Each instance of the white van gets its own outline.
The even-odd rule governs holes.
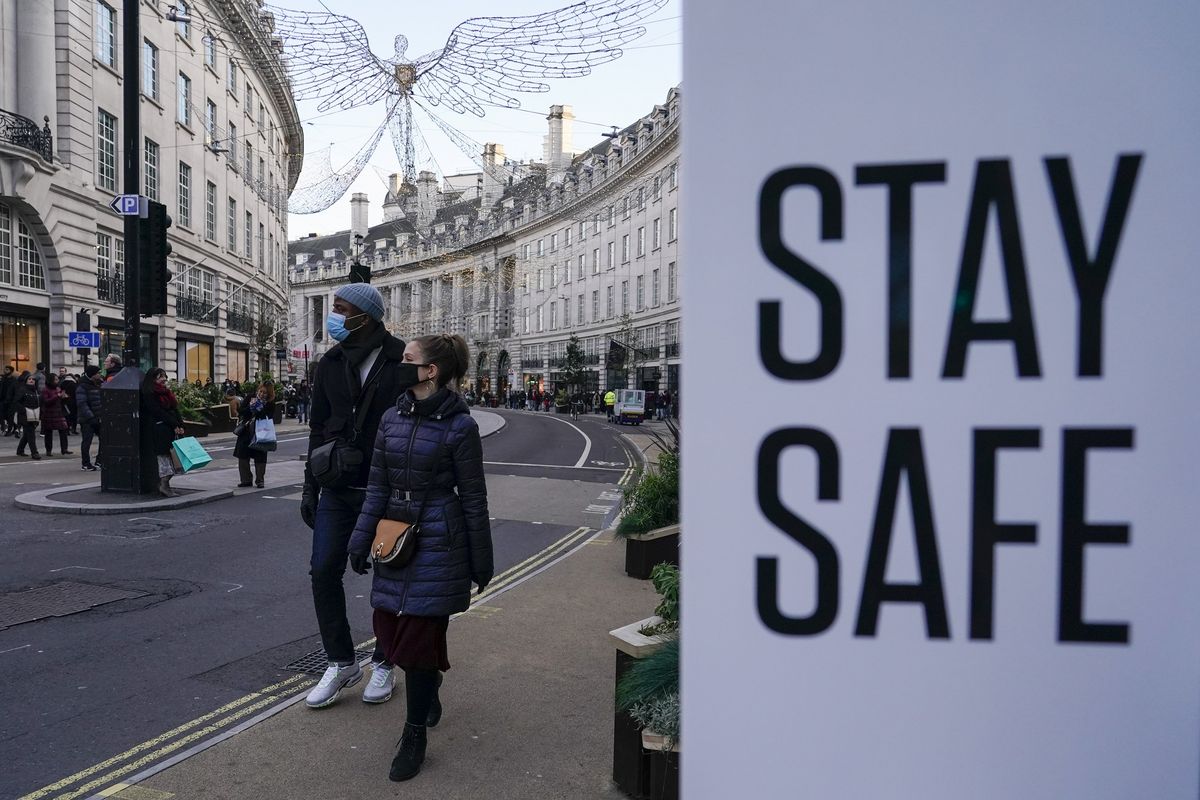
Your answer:
[[[616,402],[614,410],[614,420],[620,424],[632,423],[639,426],[645,415],[645,406],[646,394],[644,390],[618,389],[616,393]]]

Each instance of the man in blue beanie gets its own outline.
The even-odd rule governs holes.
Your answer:
[[[301,511],[303,521],[314,530],[310,568],[314,603],[322,641],[329,664],[322,678],[305,700],[310,708],[323,708],[335,702],[341,690],[359,682],[364,675],[356,660],[347,616],[343,581],[348,559],[347,546],[365,498],[374,442],[381,417],[416,380],[412,365],[403,365],[404,342],[388,333],[382,322],[385,310],[381,292],[366,283],[352,283],[338,289],[326,325],[328,335],[337,343],[317,363],[312,390],[309,449]],[[385,663],[377,644],[371,679],[362,696],[363,702],[382,703],[390,699],[395,685],[392,665]]]

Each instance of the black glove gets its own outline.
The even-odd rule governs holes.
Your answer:
[[[491,582],[493,575],[489,573],[487,574],[473,574],[471,579],[478,587],[478,593],[482,593],[485,587]]]
[[[365,553],[349,553],[349,560],[351,568],[356,574],[363,575],[367,573],[371,567],[369,554]]]
[[[303,491],[300,507],[300,513],[305,524],[311,529],[315,528],[315,524],[320,490],[319,485],[314,482],[306,482]]]

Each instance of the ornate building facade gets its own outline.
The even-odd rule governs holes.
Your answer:
[[[174,278],[169,294],[169,314],[143,319],[143,366],[155,364],[186,380],[239,378],[272,368],[286,301],[287,198],[301,167],[303,144],[298,115],[271,32],[271,20],[258,0],[196,0],[140,3],[141,75],[122,75],[123,0],[8,0],[0,5],[0,303],[0,362],[22,371],[40,361],[81,371],[84,358],[68,346],[67,333],[83,320],[102,333],[100,353],[90,353],[89,364],[124,346],[123,220],[108,208],[111,198],[123,192],[123,81],[140,82],[141,193],[166,205],[173,222],[169,237]]]
[[[518,165],[505,162],[501,145],[485,145],[483,172],[473,177],[457,175],[440,186],[432,173],[422,173],[413,186],[394,176],[383,205],[384,223],[368,225],[366,196],[352,198],[351,229],[327,236],[312,235],[289,243],[293,357],[308,351],[310,365],[329,345],[322,329],[335,289],[346,282],[356,261],[370,268],[372,282],[385,295],[388,327],[404,339],[432,332],[462,333],[472,345],[472,363],[468,378],[477,392],[490,391],[501,397],[516,389],[562,389],[568,342],[575,336],[583,349],[588,390],[618,387],[678,391],[680,354],[680,305],[678,243],[680,90],[676,87],[650,113],[580,154],[572,150],[569,106],[551,107],[544,162]]]

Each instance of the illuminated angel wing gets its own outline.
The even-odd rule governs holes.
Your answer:
[[[375,103],[395,88],[394,68],[388,61],[377,58],[371,51],[366,33],[360,24],[351,18],[327,12],[306,12],[267,6],[269,13],[273,16],[275,31],[282,41],[284,56],[295,100],[321,100],[318,109],[323,112],[334,108],[347,109]]]
[[[585,0],[566,7],[536,15],[517,17],[481,17],[468,20],[454,28],[443,49],[415,60],[416,76],[413,92],[434,105],[444,104],[456,112],[484,116],[484,103],[516,108],[520,106],[513,93],[549,92],[549,86],[538,79],[579,77],[590,74],[594,66],[617,59],[624,53],[620,48],[647,32],[638,23],[664,6],[668,0]]]

